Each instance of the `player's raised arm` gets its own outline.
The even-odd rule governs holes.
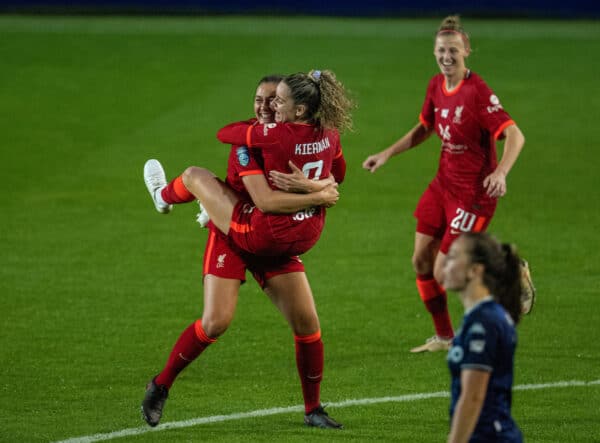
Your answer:
[[[406,151],[422,143],[430,136],[433,131],[422,123],[420,122],[397,141],[386,149],[370,156],[362,164],[363,168],[373,173],[380,167],[384,165],[391,157]]]

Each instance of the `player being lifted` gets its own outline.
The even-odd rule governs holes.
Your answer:
[[[301,259],[295,255],[277,255],[312,246],[319,238],[324,218],[324,208],[313,206],[333,204],[337,199],[336,182],[340,183],[344,178],[346,166],[341,150],[337,129],[345,130],[351,122],[350,101],[346,100],[343,87],[330,71],[313,71],[284,77],[271,75],[260,80],[254,102],[255,119],[231,125],[220,131],[220,136],[233,144],[228,163],[226,184],[205,169],[192,167],[168,183],[161,165],[156,159],[146,162],[144,178],[158,212],[170,212],[171,205],[202,199],[212,219],[208,224],[209,237],[204,256],[204,303],[202,316],[187,327],[176,342],[163,370],[149,382],[142,405],[143,417],[149,425],[155,426],[160,422],[169,391],[179,373],[195,360],[228,329],[235,313],[240,286],[245,280],[245,271],[249,270],[262,288],[289,323],[294,336],[296,360],[305,406],[304,422],[310,426],[339,429],[343,426],[328,416],[320,402],[320,388],[324,364],[324,350],[319,319],[310,286]],[[325,177],[319,181],[303,178],[301,194],[292,194],[275,190],[267,181],[265,173],[273,168],[288,172],[288,158],[292,158],[313,178]],[[307,145],[296,157],[292,156],[296,144]],[[260,146],[256,150],[247,146]]]

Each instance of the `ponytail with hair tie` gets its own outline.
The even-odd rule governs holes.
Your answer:
[[[321,71],[319,70],[314,70],[309,73],[309,74],[312,79],[318,84],[320,83],[321,73]]]

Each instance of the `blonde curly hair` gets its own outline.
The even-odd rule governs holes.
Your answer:
[[[338,81],[334,73],[329,70],[312,70],[308,73],[298,73],[287,76],[283,80],[290,90],[290,94],[296,104],[304,104],[306,108],[305,118],[315,123],[321,128],[336,129],[341,132],[354,130],[351,112],[356,106],[348,94],[343,84]]]

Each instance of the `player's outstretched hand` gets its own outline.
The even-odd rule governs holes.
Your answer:
[[[376,154],[371,155],[362,163],[362,167],[372,173],[376,171],[380,167],[387,162],[389,156],[383,151]]]
[[[496,198],[501,197],[505,195],[507,191],[505,174],[503,172],[496,170],[491,174],[487,176],[484,180],[483,185],[486,190],[487,194],[491,197]]]

